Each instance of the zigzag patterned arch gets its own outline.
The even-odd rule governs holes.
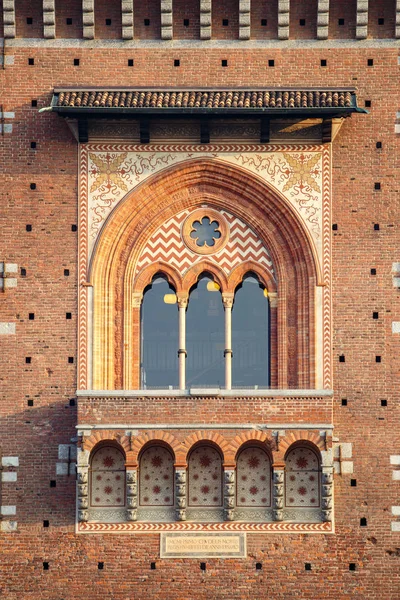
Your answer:
[[[179,213],[162,224],[150,237],[137,261],[136,274],[148,266],[157,262],[164,262],[172,266],[183,275],[199,261],[199,256],[187,247],[183,241],[181,231],[183,223],[191,211],[186,210]],[[230,229],[229,240],[224,248],[214,254],[209,255],[211,262],[217,265],[226,275],[245,261],[250,261],[261,266],[270,273],[271,280],[275,281],[273,265],[267,249],[254,231],[244,221],[225,210],[219,210],[220,214],[228,221]],[[207,207],[204,207],[204,214],[207,215]]]

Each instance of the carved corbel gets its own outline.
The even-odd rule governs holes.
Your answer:
[[[175,512],[176,520],[181,521],[186,521],[186,493],[187,495],[186,486],[186,481],[187,477],[186,473],[186,469],[176,469],[175,474],[175,493],[176,503]]]
[[[274,465],[273,468],[273,516],[275,521],[283,521],[284,496],[284,469],[282,465]]]
[[[224,521],[234,521],[235,494],[235,471],[232,469],[225,469],[224,474]]]
[[[126,470],[126,495],[127,513],[127,517],[129,521],[137,521],[137,495],[138,491],[137,482],[137,470],[135,469],[133,470]]]
[[[323,520],[326,522],[332,522],[333,496],[333,467],[323,467],[322,470],[322,477],[321,475],[322,483],[321,489],[322,493],[322,508]]]
[[[89,503],[88,500],[89,487],[88,484],[88,466],[78,465],[77,470],[77,481],[78,503],[78,522],[87,522],[89,517],[88,508]]]

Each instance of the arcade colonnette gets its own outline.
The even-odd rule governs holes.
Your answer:
[[[398,210],[398,91],[400,8],[395,2],[285,1],[143,1],[3,2],[1,133],[4,173],[0,275],[2,392],[1,397],[1,590],[5,598],[159,598],[374,598],[399,597],[400,459],[398,392],[400,321],[400,268]]]

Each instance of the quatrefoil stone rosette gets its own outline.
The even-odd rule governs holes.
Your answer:
[[[229,240],[229,224],[221,213],[213,209],[207,208],[202,208],[194,211],[187,216],[182,225],[181,233],[183,242],[193,252],[200,255],[209,255],[214,254],[222,250]],[[205,241],[201,246],[193,235],[196,230],[195,222],[202,223],[204,218],[208,218],[211,224],[216,223],[215,231],[219,233],[219,237],[213,237],[214,245],[209,245]]]

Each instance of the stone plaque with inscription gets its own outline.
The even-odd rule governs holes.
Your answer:
[[[189,532],[161,532],[160,543],[160,558],[200,558],[213,557],[230,558],[246,558],[247,554],[246,537],[246,533],[240,532],[207,533]]]

